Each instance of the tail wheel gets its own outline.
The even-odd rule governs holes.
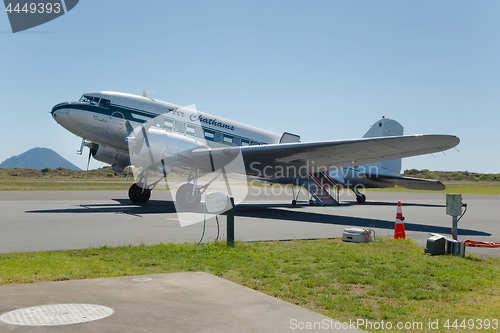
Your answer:
[[[193,189],[194,185],[190,183],[186,183],[179,187],[176,193],[176,202],[180,207],[188,209],[195,208],[200,203],[201,199],[201,195],[199,189],[195,186],[193,194]]]
[[[365,203],[366,199],[366,196],[363,194],[359,194],[361,195],[357,195],[356,198],[357,202],[360,203]]]
[[[146,203],[150,198],[151,194],[151,190],[147,189],[144,189],[136,184],[133,184],[130,188],[128,193],[129,197],[129,198],[133,203],[140,204]]]

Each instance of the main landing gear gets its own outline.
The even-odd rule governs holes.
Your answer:
[[[156,181],[151,184],[148,184],[148,171],[147,169],[141,173],[136,183],[132,184],[128,191],[129,199],[135,204],[144,204],[149,200],[151,196],[151,192],[154,188],[164,177],[160,178]]]
[[[176,202],[179,206],[183,208],[190,209],[195,208],[200,203],[201,199],[201,193],[199,189],[196,184],[190,183],[185,183],[179,187],[176,193]]]
[[[150,198],[151,194],[151,190],[146,188],[147,189],[145,189],[135,183],[129,188],[128,194],[131,201],[136,204],[143,204],[147,202]]]
[[[195,207],[200,203],[201,199],[201,194],[199,189],[194,184],[190,183],[186,183],[179,187],[176,193],[176,202],[181,208],[191,209]],[[150,198],[152,189],[144,188],[135,183],[129,188],[128,194],[131,201],[135,204],[143,204],[147,202]]]
[[[198,186],[199,169],[197,170],[194,176],[191,171],[187,181],[187,182],[181,185],[178,189],[175,196],[176,205],[184,210],[190,210],[197,207],[201,201],[201,196],[206,190],[222,173],[218,173],[210,182],[202,186]],[[163,178],[163,177],[152,183],[147,183],[147,177],[148,171],[146,170],[141,173],[137,182],[130,187],[128,194],[131,201],[136,204],[145,204],[150,198],[151,192],[154,188]]]

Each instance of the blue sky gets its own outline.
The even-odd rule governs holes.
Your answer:
[[[289,1],[112,1],[82,0],[73,10],[58,19],[24,32],[12,34],[6,13],[0,15],[0,96],[4,133],[0,162],[36,146],[51,148],[81,168],[85,168],[87,157],[75,155],[81,140],[55,123],[48,112],[56,103],[78,99],[84,91],[111,90],[140,94],[144,90],[154,91],[152,97],[183,105],[196,104],[199,110],[277,132],[287,131],[301,135],[303,141],[358,138],[383,115],[398,120],[405,128],[405,134],[455,134],[462,140],[457,150],[405,159],[402,169],[459,170],[500,173],[500,156],[497,144],[500,119],[500,1]],[[102,166],[94,160],[90,167]]]

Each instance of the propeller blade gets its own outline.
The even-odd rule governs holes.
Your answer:
[[[128,120],[125,123],[125,125],[128,135],[131,135],[134,131],[134,129]]]

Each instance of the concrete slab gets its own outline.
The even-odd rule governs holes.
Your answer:
[[[7,286],[0,286],[0,315],[21,308],[28,308],[42,305],[76,303],[100,305],[114,309],[114,315],[91,322],[56,326],[26,326],[7,324],[0,321],[0,332],[23,333],[72,332],[70,333],[97,332],[117,333],[130,332],[140,333],[147,332],[287,332],[293,331],[310,332],[314,329],[307,329],[307,325],[316,325],[316,331],[353,332],[363,332],[348,324],[339,322],[324,316],[212,275],[200,272],[153,275],[139,277],[124,277],[53,282]],[[66,313],[47,313],[48,316],[64,316]]]

